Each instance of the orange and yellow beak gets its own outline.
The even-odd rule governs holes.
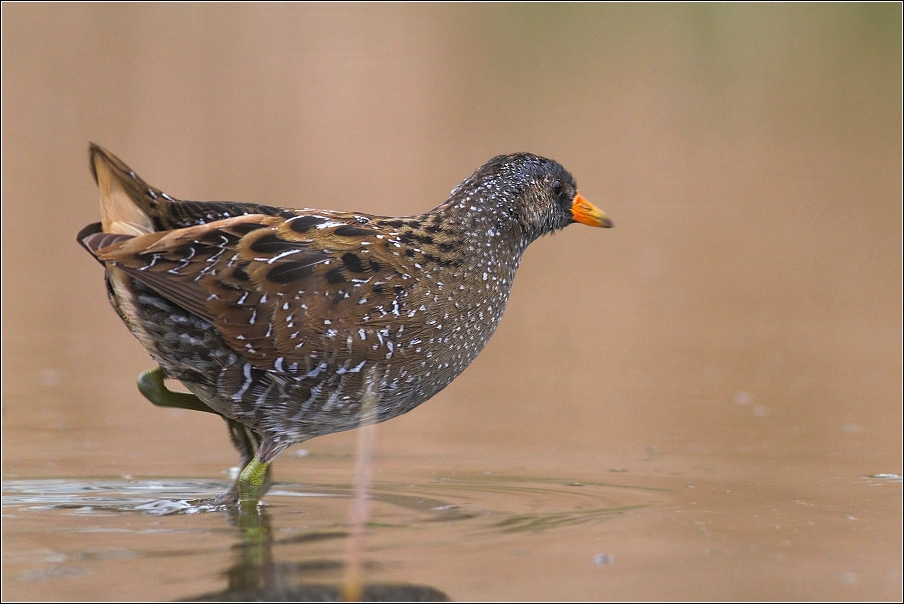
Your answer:
[[[613,225],[611,218],[604,212],[586,200],[580,193],[576,193],[571,208],[572,216],[572,220],[591,226],[596,227],[611,228]]]

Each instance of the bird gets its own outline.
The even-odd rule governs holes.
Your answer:
[[[534,240],[577,222],[594,227],[613,227],[611,218],[579,194],[575,180],[558,162],[528,153],[505,154],[490,159],[454,189],[444,203],[420,215],[397,217],[320,209],[293,209],[252,203],[182,201],[148,184],[116,156],[94,143],[89,144],[90,169],[98,187],[102,219],[81,229],[76,240],[104,267],[107,296],[120,317],[158,365],[138,376],[138,390],[155,405],[209,412],[223,416],[241,459],[241,472],[216,504],[241,505],[258,502],[269,487],[272,461],[289,446],[320,436],[387,420],[407,412],[434,396],[464,371],[484,347],[500,321],[524,251]],[[180,381],[189,393],[169,390],[166,378]]]

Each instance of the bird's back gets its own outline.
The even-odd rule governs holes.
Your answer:
[[[292,210],[248,203],[180,201],[149,185],[116,157],[92,144],[91,163],[101,194],[102,222],[85,228],[78,236],[82,245],[106,266],[111,302],[134,334],[171,378],[179,379],[211,408],[256,430],[277,433],[292,441],[356,427],[363,421],[382,421],[407,411],[445,387],[470,364],[494,330],[505,305],[518,258],[484,261],[491,249],[464,238],[463,228],[436,211],[417,217],[392,218],[322,210]],[[360,402],[365,375],[373,375],[380,385],[380,404],[362,417]]]

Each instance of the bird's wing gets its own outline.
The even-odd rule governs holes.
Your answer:
[[[412,295],[416,282],[406,271],[405,246],[391,229],[377,225],[358,215],[332,212],[299,211],[290,218],[262,215],[246,215],[176,230],[134,236],[92,232],[81,243],[100,260],[113,265],[175,303],[213,325],[232,349],[262,369],[280,368],[328,351],[347,359],[339,365],[370,359],[387,359],[402,352],[392,339],[404,315],[412,333],[423,328],[422,295]]]

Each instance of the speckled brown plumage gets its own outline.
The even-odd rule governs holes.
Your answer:
[[[501,318],[522,253],[535,238],[577,221],[596,226],[611,226],[610,219],[579,196],[572,176],[557,163],[531,154],[502,155],[489,161],[453,191],[446,203],[420,216],[396,218],[325,210],[295,210],[245,203],[179,201],[150,186],[113,155],[92,144],[90,163],[101,192],[103,222],[84,228],[78,241],[106,267],[110,299],[124,321],[168,376],[179,380],[211,409],[247,427],[261,439],[258,457],[267,463],[288,446],[318,436],[392,418],[414,408],[446,386],[468,366],[484,346]],[[372,409],[361,409],[365,375],[376,381],[377,403]]]

